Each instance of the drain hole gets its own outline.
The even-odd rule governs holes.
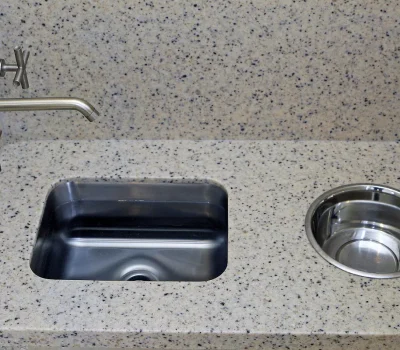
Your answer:
[[[133,276],[127,279],[127,281],[149,281],[153,280],[149,277],[144,275],[137,275]]]
[[[135,266],[134,265],[134,269],[123,275],[119,278],[123,281],[158,281],[158,279],[157,275],[147,269],[139,269]]]

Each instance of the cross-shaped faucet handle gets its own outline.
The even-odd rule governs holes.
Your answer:
[[[6,64],[4,59],[0,59],[0,77],[4,77],[7,72],[16,72],[13,82],[14,86],[18,87],[20,84],[22,88],[25,89],[29,88],[29,84],[26,71],[26,68],[30,54],[29,51],[24,51],[18,46],[14,47],[14,52],[17,64]]]

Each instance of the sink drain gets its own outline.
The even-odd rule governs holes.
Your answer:
[[[134,275],[136,276],[132,276],[127,279],[127,281],[149,281],[153,280],[148,276],[142,275]]]
[[[140,271],[132,271],[124,275],[121,279],[121,280],[128,281],[158,281],[158,278],[152,273],[148,271],[144,271],[142,270]]]

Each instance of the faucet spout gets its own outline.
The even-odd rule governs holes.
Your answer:
[[[19,98],[15,99],[0,99],[0,112],[7,111],[23,111],[66,110],[74,110],[78,111],[84,115],[90,122],[94,122],[94,114],[99,116],[99,113],[91,104],[86,101],[82,99],[76,98]]]

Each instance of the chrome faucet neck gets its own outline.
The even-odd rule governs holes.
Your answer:
[[[94,121],[93,115],[99,115],[99,112],[89,103],[83,99],[75,98],[56,97],[54,98],[27,98],[5,99],[0,99],[0,112],[7,111],[35,111],[58,110],[74,110],[78,111],[84,115],[90,122]]]

